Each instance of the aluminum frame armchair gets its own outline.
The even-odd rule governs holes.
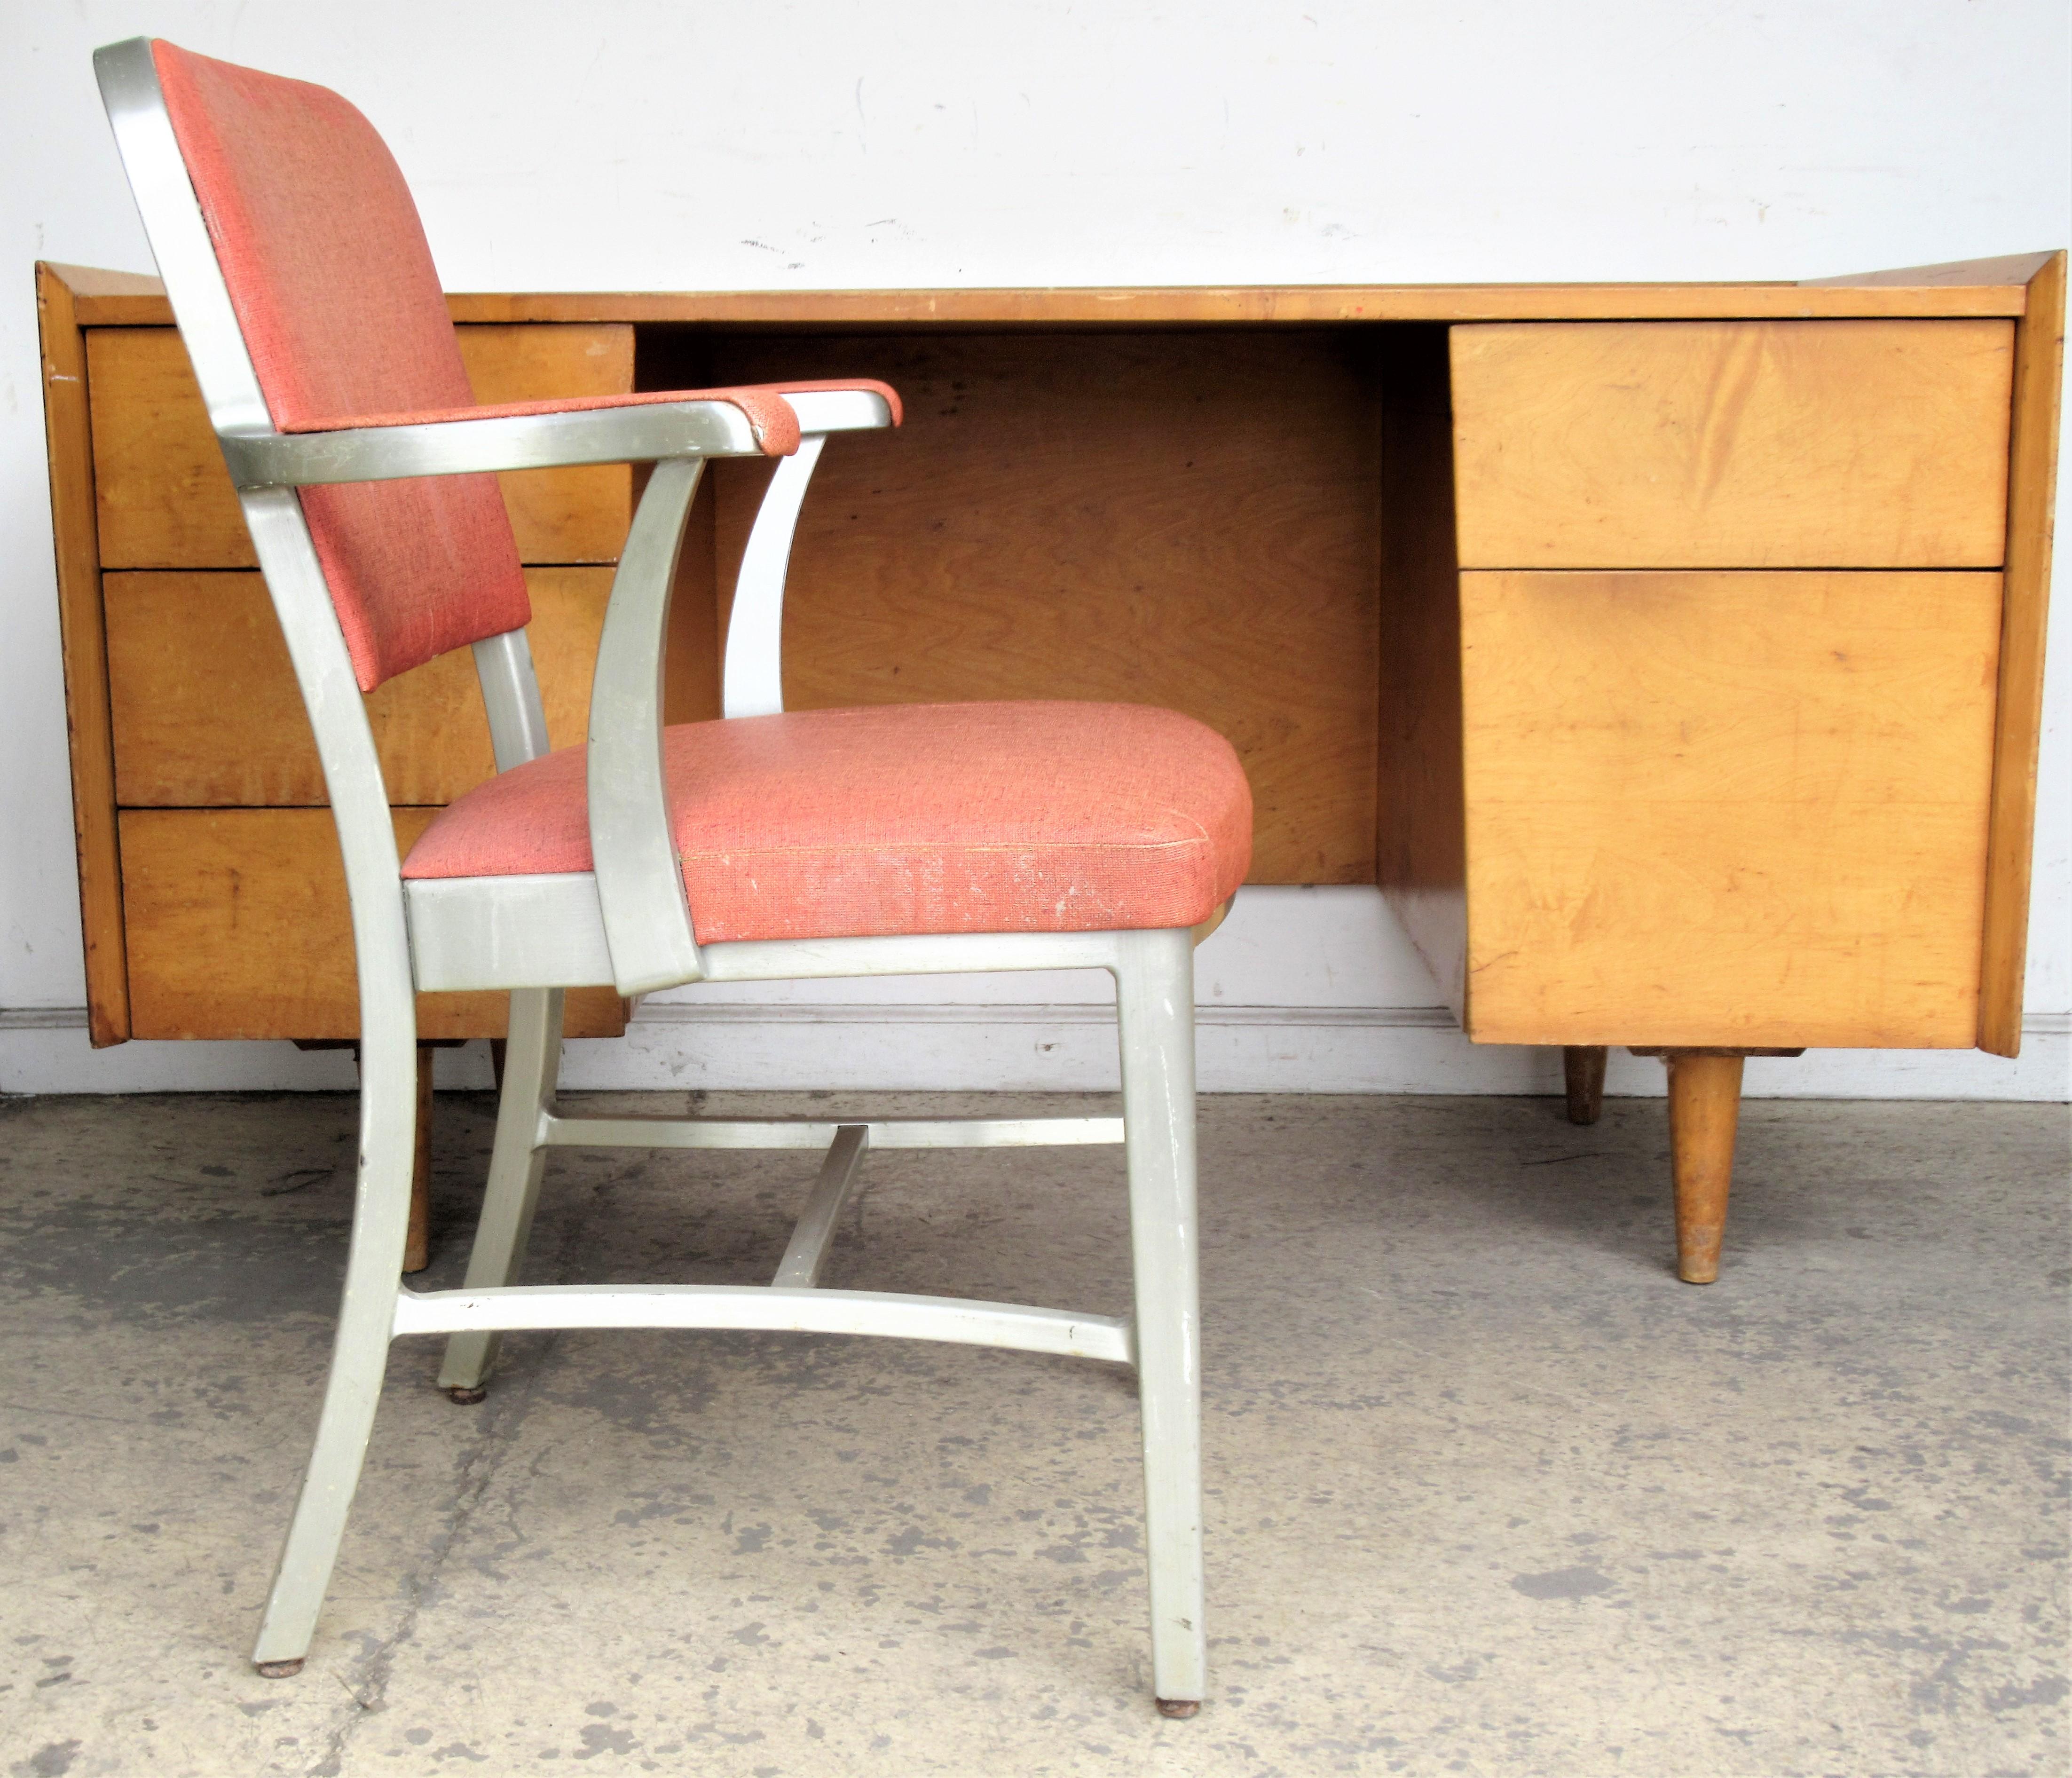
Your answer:
[[[1077,1356],[1135,1367],[1141,1393],[1155,1698],[1166,1714],[1192,1715],[1205,1692],[1191,947],[1219,918],[1245,860],[1226,845],[1217,892],[1198,922],[1093,930],[921,931],[700,941],[672,806],[671,742],[661,723],[661,663],[670,590],[684,524],[706,460],[782,455],[747,549],[726,647],[723,722],[781,712],[781,601],[793,526],[814,464],[829,435],[895,423],[894,397],[878,385],[816,386],[389,416],[290,430],[277,420],[222,253],[220,220],[191,171],[160,71],[196,68],[320,95],[138,39],[97,51],[95,68],[121,153],[289,646],[321,755],[350,894],[361,1012],[362,1078],[356,1207],[342,1307],[316,1440],[253,1657],[262,1674],[292,1675],[309,1650],[372,1426],[390,1341],[405,1335],[448,1338],[440,1384],[458,1401],[479,1400],[504,1331],[602,1327],[783,1329],[913,1337]],[[368,687],[302,490],[619,460],[655,464],[618,566],[597,661],[585,760],[588,869],[411,877],[400,857],[361,692]],[[565,988],[609,983],[627,995],[691,982],[1092,966],[1116,982],[1123,1117],[856,1122],[565,1117],[554,1101]],[[1135,1312],[1119,1318],[988,1302],[818,1287],[838,1213],[868,1149],[1122,1142],[1127,1151]],[[770,1286],[528,1285],[518,1282],[548,1150],[559,1146],[826,1148],[826,1159]],[[448,988],[510,990],[510,1037],[483,1207],[463,1287],[417,1292],[399,1284],[413,1152],[415,993]],[[545,715],[523,627],[471,636],[500,775],[548,758]],[[1250,802],[1227,747],[1202,731],[1202,758],[1235,778],[1248,846]]]

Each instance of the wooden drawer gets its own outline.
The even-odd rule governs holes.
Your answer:
[[[359,1035],[354,953],[342,866],[330,813],[323,809],[125,810],[119,817],[133,1036],[138,1038],[347,1038]],[[500,993],[421,994],[417,1003],[421,1038],[504,1035],[508,997]],[[625,1002],[609,988],[570,990],[564,1027],[570,1036],[616,1035],[625,1028]],[[438,811],[399,808],[393,812],[400,848],[406,849]]]
[[[2013,326],[2004,319],[1528,324],[1458,326],[1451,331],[1459,561],[1468,568],[1998,567],[2004,554]]]
[[[257,562],[178,332],[164,327],[88,329],[86,337],[101,566],[107,569],[252,567]],[[632,389],[632,331],[628,326],[463,326],[456,331],[476,398],[488,402],[626,393]],[[500,477],[522,559],[528,563],[606,562],[616,560],[631,518],[631,474],[624,465],[605,465],[513,473]]]
[[[104,591],[117,804],[127,807],[319,805],[327,801],[313,738],[263,579],[255,572],[128,572],[105,576]],[[409,805],[442,805],[493,774],[493,759],[471,651],[463,647],[384,685],[366,700],[390,796]],[[557,747],[582,741],[596,649],[612,576],[602,566],[528,569],[534,617],[528,631],[541,681],[551,740]]]
[[[2001,581],[1995,573],[1484,573],[1462,575],[1469,1031],[1478,1040],[1539,1043],[1968,1047],[1975,1042]]]

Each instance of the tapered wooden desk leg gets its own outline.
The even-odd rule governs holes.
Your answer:
[[[1563,1051],[1568,1120],[1574,1125],[1593,1125],[1601,1116],[1608,1052],[1606,1046],[1566,1046]]]
[[[424,1270],[429,1264],[429,1204],[432,1124],[434,1113],[433,1068],[435,1044],[421,1042],[417,1047],[417,1094],[415,1155],[403,1272],[407,1274]]]
[[[1717,1278],[1733,1167],[1744,1064],[1741,1056],[1670,1050],[1666,1053],[1675,1190],[1679,1278],[1689,1283],[1710,1283]]]

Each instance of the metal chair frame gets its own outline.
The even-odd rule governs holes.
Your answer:
[[[316,1440],[252,1658],[271,1677],[298,1672],[311,1643],[371,1432],[391,1340],[408,1335],[448,1336],[439,1385],[461,1400],[479,1399],[504,1331],[602,1327],[775,1329],[919,1338],[1075,1356],[1134,1366],[1140,1386],[1155,1700],[1167,1715],[1193,1715],[1204,1692],[1192,947],[1211,928],[698,943],[666,810],[662,749],[662,660],[670,591],[684,524],[706,459],[762,455],[739,409],[705,401],[294,435],[274,430],[168,117],[147,39],[100,49],[95,67],[117,144],[289,647],[320,755],[349,889],[361,1018],[360,1144],[356,1204],[343,1300]],[[597,661],[587,734],[592,873],[405,881],[381,772],[357,681],[295,490],[303,485],[604,462],[654,463],[616,571]],[[610,983],[627,995],[693,982],[1096,967],[1116,982],[1123,1117],[857,1122],[562,1117],[555,1107],[565,988]],[[1126,1148],[1135,1311],[1127,1318],[938,1297],[818,1287],[837,1219],[867,1150],[1120,1142]],[[547,1150],[565,1146],[827,1149],[826,1159],[771,1286],[519,1284]],[[400,1284],[413,1158],[417,992],[450,989],[510,990],[509,1043],[483,1206],[462,1288],[419,1292]],[[791,396],[804,442],[779,463],[746,549],[726,648],[723,706],[727,718],[780,710],[781,603],[794,523],[827,435],[890,424],[882,398],[857,389]],[[473,645],[499,772],[547,752],[545,719],[525,633],[518,629]]]

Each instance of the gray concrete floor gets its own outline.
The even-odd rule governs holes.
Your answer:
[[[2062,1106],[1751,1104],[1723,1282],[1696,1290],[1672,1278],[1661,1104],[1614,1101],[1596,1129],[1572,1130],[1552,1101],[1216,1097],[1202,1105],[1211,1700],[1194,1722],[1166,1722],[1149,1708],[1133,1394],[1120,1373],[1068,1361],[886,1342],[658,1333],[517,1336],[487,1404],[462,1410],[436,1393],[431,1344],[399,1344],[351,1533],[305,1674],[268,1682],[244,1660],[312,1427],[350,1202],[352,1104],[329,1096],[0,1101],[0,1768],[10,1775],[680,1772],[719,1774],[1262,1774],[2022,1775],[2066,1772],[2067,1117]],[[873,1157],[827,1281],[1121,1310],[1128,1299],[1119,1158],[1071,1150]],[[532,1276],[763,1282],[813,1171],[808,1156],[586,1154],[555,1157]],[[486,1099],[442,1097],[434,1279],[455,1282],[490,1126]]]

